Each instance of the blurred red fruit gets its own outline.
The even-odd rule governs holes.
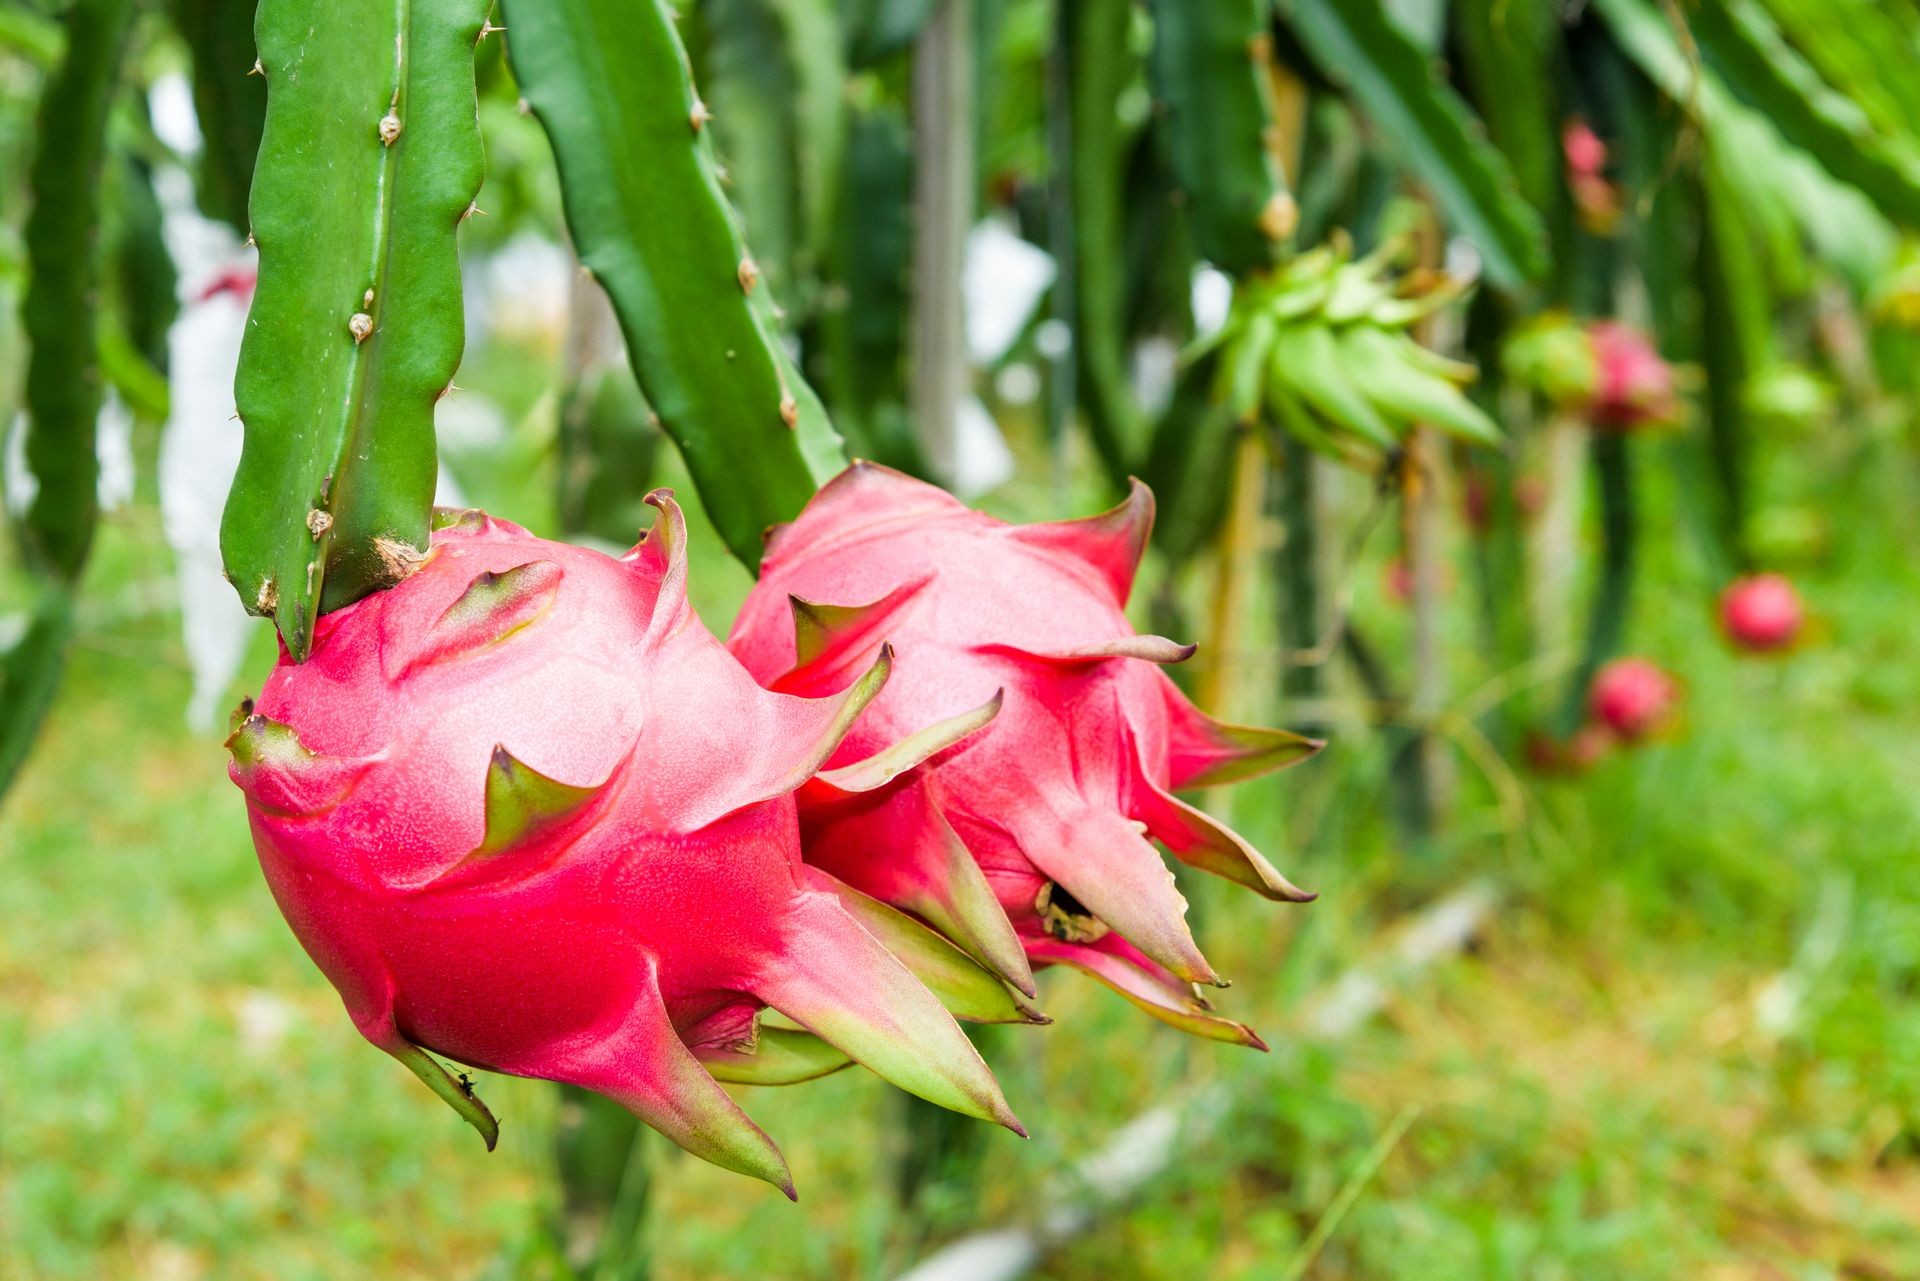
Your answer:
[[[1596,426],[1622,430],[1675,421],[1678,411],[1672,368],[1644,335],[1630,327],[1611,321],[1598,321],[1589,326],[1588,335],[1595,363],[1595,384],[1587,413]]]
[[[1678,684],[1667,672],[1645,658],[1629,657],[1614,660],[1602,666],[1596,674],[1589,691],[1589,710],[1595,721],[1625,741],[1637,741],[1656,731],[1671,718],[1679,696]]]
[[[1803,610],[1797,593],[1789,580],[1777,573],[1760,573],[1737,578],[1725,589],[1720,598],[1721,623],[1727,634],[1740,648],[1752,651],[1776,650],[1790,645],[1799,633],[1804,621]]]
[[[1607,146],[1584,120],[1574,117],[1564,124],[1561,137],[1568,186],[1583,222],[1590,230],[1604,234],[1617,223],[1621,208],[1618,190],[1604,175],[1608,154]]]

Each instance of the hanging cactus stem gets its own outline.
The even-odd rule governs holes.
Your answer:
[[[775,305],[724,191],[704,105],[691,82],[687,55],[664,0],[585,0],[564,4],[509,0],[513,70],[554,147],[569,228],[577,254],[612,301],[642,393],[684,458],[708,512],[731,551],[751,569],[758,568],[764,529],[796,516],[813,489],[845,466],[845,455],[819,401],[782,345]]]
[[[463,338],[456,232],[481,183],[482,153],[476,115],[473,49],[489,0],[426,0],[398,9],[371,1],[262,0],[256,26],[269,103],[249,210],[251,234],[260,251],[259,278],[235,387],[246,443],[222,525],[221,544],[227,570],[249,610],[271,616],[295,660],[306,658],[316,618],[399,580],[424,554],[436,471],[432,409],[459,364]]]

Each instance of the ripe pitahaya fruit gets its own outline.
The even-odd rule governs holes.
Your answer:
[[[1674,716],[1679,698],[1679,686],[1671,675],[1649,660],[1637,656],[1611,660],[1596,672],[1589,690],[1589,710],[1595,720],[1623,740],[1631,742],[1643,739],[1665,726]]]
[[[1567,184],[1583,226],[1596,234],[1608,234],[1618,222],[1621,212],[1620,192],[1605,175],[1610,149],[1585,120],[1575,117],[1566,121],[1562,128],[1561,138]]]
[[[1619,432],[1673,423],[1678,420],[1680,411],[1672,366],[1666,362],[1644,334],[1615,321],[1598,321],[1589,325],[1587,333],[1594,364],[1594,383],[1587,409],[1589,420],[1596,426]]]
[[[1272,899],[1310,900],[1235,834],[1172,795],[1176,789],[1231,783],[1306,758],[1321,744],[1283,731],[1220,724],[1197,711],[1156,665],[1186,659],[1194,647],[1135,633],[1122,612],[1153,518],[1152,494],[1140,483],[1118,509],[1080,521],[1013,527],[968,508],[941,490],[879,466],[859,462],[826,486],[793,523],[773,532],[758,582],[738,616],[728,645],[773,690],[816,696],[872,662],[885,637],[898,647],[894,679],[800,798],[805,858],[851,885],[924,919],[1022,991],[1032,994],[1032,966],[1062,963],[1083,970],[1164,1021],[1204,1036],[1260,1046],[1252,1030],[1213,1014],[1193,984],[1221,983],[1184,922],[1186,905],[1150,836],[1187,863],[1239,882]],[[852,764],[925,724],[968,726],[999,709],[992,723],[958,745],[884,779]]]
[[[1739,647],[1751,651],[1777,650],[1790,646],[1800,632],[1804,619],[1802,607],[1797,593],[1788,578],[1776,573],[1760,573],[1737,578],[1725,589],[1720,599],[1721,622],[1727,634]]]
[[[816,700],[763,690],[698,620],[686,598],[685,523],[668,492],[655,492],[656,525],[624,559],[545,540],[476,512],[437,532],[425,564],[398,585],[320,619],[308,662],[281,661],[229,740],[263,870],[284,915],[368,1039],[405,1063],[493,1142],[497,1127],[487,1109],[427,1051],[487,1069],[578,1084],[616,1100],[694,1154],[793,1191],[783,1157],[714,1079],[776,1082],[821,1074],[853,1057],[902,1087],[940,1104],[1020,1130],[990,1073],[939,1001],[849,913],[826,874],[802,866],[793,790],[820,768],[887,677],[891,656],[882,648],[844,691]],[[896,937],[965,960],[929,930],[854,896],[856,910]],[[768,1005],[819,1037],[756,1025]],[[927,751],[952,742],[936,734],[916,740]]]

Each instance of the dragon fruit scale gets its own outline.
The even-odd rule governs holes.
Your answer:
[[[1139,482],[1116,510],[1078,521],[1014,527],[968,508],[942,490],[873,464],[857,463],[821,490],[794,523],[773,531],[760,576],[727,642],[748,669],[774,690],[817,697],[871,662],[885,639],[899,648],[893,680],[799,797],[805,859],[846,883],[926,921],[1021,991],[1033,993],[1032,968],[1061,963],[1086,972],[1158,1018],[1201,1036],[1261,1046],[1252,1030],[1212,1013],[1197,984],[1224,984],[1198,949],[1184,919],[1186,904],[1151,837],[1183,861],[1280,900],[1310,900],[1240,837],[1174,796],[1175,790],[1232,782],[1305,759],[1321,744],[1284,731],[1227,725],[1200,714],[1157,665],[1185,660],[1194,647],[1135,633],[1123,610],[1154,516],[1151,492]],[[880,780],[856,763],[917,726],[969,727],[999,713],[968,737]]]
[[[308,662],[281,661],[228,740],[265,877],[284,915],[367,1039],[405,1063],[493,1143],[498,1127],[463,1075],[456,1081],[433,1055],[492,1070],[577,1084],[611,1097],[695,1155],[794,1192],[783,1157],[715,1079],[776,1083],[825,1073],[853,1059],[923,1098],[1021,1131],[992,1076],[945,1008],[862,920],[895,945],[961,954],[930,931],[802,866],[794,793],[831,755],[887,678],[892,655],[880,648],[842,691],[812,699],[763,690],[700,622],[686,599],[685,522],[668,492],[654,492],[655,526],[624,559],[537,538],[517,526],[469,511],[436,532],[424,565],[398,585],[320,619]],[[883,769],[954,741],[934,732],[866,767]],[[757,1024],[767,1006],[813,1034]]]

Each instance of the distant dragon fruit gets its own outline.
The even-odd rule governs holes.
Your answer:
[[[1618,188],[1605,176],[1610,149],[1585,120],[1575,117],[1566,121],[1562,128],[1561,139],[1567,185],[1584,227],[1595,234],[1610,234],[1617,225],[1621,214],[1621,198]]]
[[[843,692],[815,700],[762,690],[699,621],[686,599],[685,524],[669,493],[654,493],[655,527],[625,559],[551,542],[476,512],[437,532],[425,565],[397,586],[319,619],[310,661],[279,664],[231,737],[232,776],[245,793],[258,853],[271,890],[301,943],[337,988],[361,1033],[408,1066],[494,1143],[492,1114],[427,1051],[483,1068],[579,1084],[616,1100],[694,1154],[793,1191],[781,1154],[714,1080],[796,1081],[856,1059],[902,1087],[952,1109],[1020,1129],[990,1073],[942,1005],[870,931],[969,963],[930,930],[835,886],[828,875],[802,866],[793,791],[825,762],[887,678],[891,656],[877,645]],[[953,742],[952,733],[923,735],[884,759],[896,767]],[[768,1005],[816,1035],[757,1026]]]
[[[1720,597],[1721,626],[1739,648],[1754,652],[1779,650],[1789,647],[1798,636],[1804,623],[1804,613],[1799,597],[1790,580],[1776,572],[1742,576],[1730,583]]]
[[[1592,718],[1622,740],[1632,743],[1644,739],[1671,723],[1680,699],[1679,685],[1669,673],[1646,658],[1626,657],[1609,661],[1597,671],[1590,686],[1588,704]]]
[[[1152,494],[1140,483],[1118,509],[1080,521],[1013,527],[968,508],[942,490],[873,464],[858,463],[826,486],[795,521],[772,534],[761,578],[739,614],[728,645],[769,688],[809,696],[837,687],[872,661],[886,638],[899,648],[894,678],[824,771],[799,793],[806,860],[881,900],[920,916],[1029,995],[1032,966],[1059,963],[1082,969],[1158,1018],[1199,1035],[1260,1046],[1252,1030],[1214,1014],[1192,985],[1221,982],[1190,936],[1183,899],[1150,836],[1187,863],[1281,900],[1310,900],[1238,836],[1171,794],[1177,789],[1226,784],[1305,759],[1321,745],[1288,732],[1222,724],[1199,713],[1155,664],[1183,661],[1194,647],[1135,633],[1122,612],[1153,518]],[[999,714],[974,736],[887,780],[852,762],[925,725],[966,726]]]
[[[1586,329],[1594,364],[1594,381],[1587,415],[1596,426],[1622,431],[1672,423],[1678,419],[1680,411],[1673,370],[1643,333],[1615,321],[1596,321]]]

